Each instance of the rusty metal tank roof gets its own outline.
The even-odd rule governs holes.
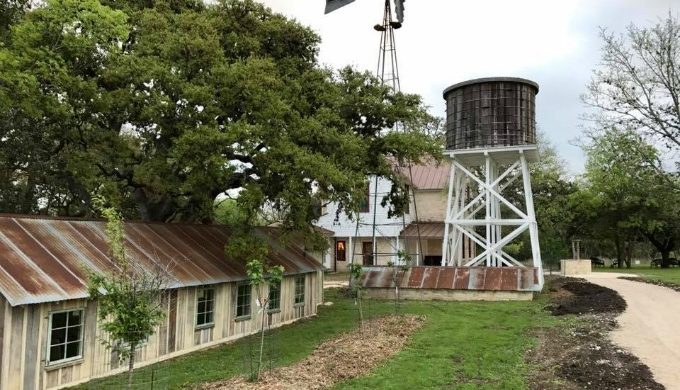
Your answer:
[[[82,298],[87,298],[87,272],[108,273],[116,266],[110,257],[105,230],[105,222],[5,215],[0,217],[0,292],[12,306]],[[125,226],[125,244],[128,256],[136,266],[150,269],[171,264],[169,268],[173,282],[168,288],[192,286],[243,280],[247,278],[243,262],[227,258],[224,248],[231,235],[227,227],[218,225],[175,224],[128,222]],[[280,240],[281,230],[276,228],[257,228],[255,233],[265,239],[269,245],[269,262],[275,265],[283,265],[287,274],[305,273],[323,269],[322,265],[296,245]]]
[[[446,98],[446,96],[450,91],[458,89],[465,86],[476,84],[488,83],[505,82],[509,82],[520,83],[529,85],[533,86],[536,90],[536,95],[539,91],[539,85],[535,82],[527,79],[516,77],[487,77],[483,78],[480,78],[468,80],[454,84],[446,88],[443,92],[443,97]]]

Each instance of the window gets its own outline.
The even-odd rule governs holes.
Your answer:
[[[304,304],[305,298],[305,275],[299,275],[295,277],[295,291],[294,304]]]
[[[335,260],[338,261],[346,261],[346,241],[342,240],[338,240],[340,241],[336,241],[335,250]]]
[[[199,289],[197,297],[196,326],[198,327],[210,325],[214,324],[214,304],[215,288],[209,288],[205,287]]]
[[[236,314],[236,318],[250,316],[251,308],[251,288],[250,284],[244,283],[238,285],[237,291]]]
[[[271,311],[276,311],[280,310],[281,285],[279,281],[278,283],[270,283],[269,288],[268,301],[269,299],[268,308]]]
[[[49,347],[47,361],[48,364],[66,361],[75,360],[82,357],[83,325],[83,309],[51,313],[49,319],[49,328],[48,341]]]
[[[362,251],[363,265],[365,266],[369,266],[373,265],[373,243],[370,241],[365,241],[367,242],[362,242]]]
[[[370,183],[366,181],[363,195],[359,203],[359,211],[362,213],[366,213],[370,212]]]

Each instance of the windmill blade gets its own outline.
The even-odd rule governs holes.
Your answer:
[[[356,0],[326,0],[325,14],[327,14],[336,10]]]
[[[394,0],[394,7],[397,18],[398,23],[403,23],[404,17],[404,4],[405,0]]]

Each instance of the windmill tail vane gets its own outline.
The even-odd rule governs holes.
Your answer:
[[[356,0],[326,0],[325,15],[347,5],[355,1]],[[404,4],[405,0],[394,0],[394,8],[398,22],[403,24],[404,16]]]

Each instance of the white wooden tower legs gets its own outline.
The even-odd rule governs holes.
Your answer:
[[[503,249],[525,231],[529,230],[533,266],[537,268],[539,280],[538,289],[542,288],[543,280],[538,234],[527,158],[522,150],[515,150],[509,160],[507,151],[503,156],[504,160],[501,169],[494,158],[493,152],[480,152],[476,166],[478,170],[470,168],[469,164],[464,164],[452,155],[443,246],[442,247],[442,265],[455,266],[526,267]],[[524,193],[524,205],[515,205],[503,195],[503,190],[516,180],[522,178]],[[471,258],[462,252],[463,240],[476,244],[480,251]],[[502,235],[504,226],[514,227],[505,236]],[[484,235],[477,232],[476,227],[483,227]],[[505,206],[506,216],[501,215],[501,206]]]

